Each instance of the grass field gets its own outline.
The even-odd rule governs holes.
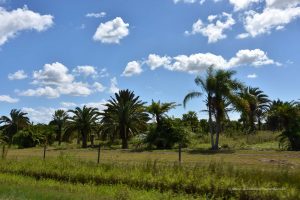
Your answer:
[[[300,152],[295,152],[268,150],[223,150],[217,153],[202,149],[194,150],[184,149],[182,155],[183,161],[181,165],[178,164],[178,153],[174,150],[161,150],[137,152],[130,150],[117,150],[107,149],[101,150],[101,165],[96,165],[97,155],[97,149],[68,149],[51,147],[47,150],[45,162],[42,158],[43,148],[19,149],[9,149],[7,159],[0,161],[0,178],[3,184],[0,191],[0,198],[5,199],[88,199],[92,196],[97,196],[98,199],[120,199],[122,195],[126,199],[174,199],[174,196],[178,199],[218,199],[297,199],[300,195]],[[44,196],[46,190],[48,195]]]
[[[6,159],[0,161],[0,199],[294,199],[300,199],[300,152],[282,151],[278,149],[278,145],[273,134],[259,134],[255,136],[249,136],[242,139],[222,136],[222,143],[227,147],[217,152],[206,150],[210,143],[206,142],[207,138],[202,138],[202,142],[193,144],[188,148],[184,148],[182,154],[182,163],[178,164],[178,153],[176,148],[171,150],[144,150],[132,148],[128,150],[122,150],[117,147],[113,148],[106,147],[101,149],[100,164],[97,164],[97,148],[80,149],[74,144],[64,144],[60,146],[55,145],[47,148],[46,155],[46,160],[43,160],[43,147],[23,149],[10,148]]]
[[[245,149],[238,150],[224,149],[217,153],[202,149],[183,149],[182,158],[182,162],[187,163],[210,163],[211,161],[218,162],[232,163],[232,164],[244,166],[244,165],[263,166],[283,166],[295,168],[300,167],[300,152],[283,151],[275,150],[256,150],[252,149],[244,150]],[[178,153],[176,149],[172,150],[163,150],[143,151],[125,150],[115,149],[117,150],[107,149],[101,149],[101,154],[100,161],[105,163],[110,162],[142,162],[152,160],[170,162],[174,162],[178,161]],[[48,147],[46,154],[46,158],[54,158],[60,155],[69,155],[73,157],[88,161],[97,161],[97,148],[83,149],[71,148],[62,148]],[[29,149],[10,149],[7,155],[8,159],[42,158],[43,154],[43,148],[31,148]]]
[[[27,199],[38,200],[45,199],[43,200],[62,199],[78,200],[91,199],[108,200],[117,199],[121,200],[132,199],[142,200],[161,199],[194,199],[194,197],[183,194],[176,194],[169,192],[164,193],[154,190],[141,190],[133,189],[125,185],[104,185],[84,184],[77,184],[65,183],[49,179],[37,180],[35,178],[17,175],[5,174],[0,174],[0,199],[14,199],[23,200]]]

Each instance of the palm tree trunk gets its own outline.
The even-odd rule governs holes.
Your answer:
[[[58,133],[59,131],[58,136],[58,145],[60,146],[61,145],[62,133],[62,128],[60,125],[59,128]]]
[[[124,126],[122,126],[120,130],[120,133],[122,141],[122,149],[128,149],[128,144],[126,130]]]
[[[214,142],[213,127],[212,117],[211,102],[211,98],[209,94],[208,101],[208,106],[209,122],[209,130],[211,138],[211,147],[213,150],[214,146]]]
[[[161,127],[161,121],[159,115],[156,115],[156,120],[157,124],[156,128],[158,131]]]
[[[87,133],[84,131],[80,132],[82,133],[82,148],[87,148]]]
[[[216,119],[216,138],[215,145],[213,149],[216,150],[220,149],[219,148],[219,137],[221,130],[221,121],[218,116]]]

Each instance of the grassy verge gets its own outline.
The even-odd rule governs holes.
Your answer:
[[[114,185],[108,186],[106,185],[96,186],[93,184],[75,184],[65,183],[49,179],[36,180],[36,179],[30,177],[26,177],[18,175],[4,174],[0,174],[0,199],[19,200],[27,199],[36,200],[51,200],[55,199],[78,200],[90,199],[101,200],[110,200],[114,199],[121,200],[128,200],[132,199],[141,200],[164,199],[195,199],[192,197],[187,195],[181,194],[174,194],[169,192],[163,193],[153,190],[138,190],[130,188],[125,185]]]
[[[66,183],[104,185],[125,185],[128,187],[143,190],[155,190],[163,192],[171,192],[179,194],[188,194],[196,196],[207,196],[213,198],[255,199],[297,199],[300,195],[300,171],[277,167],[270,167],[265,169],[254,167],[239,167],[229,164],[213,162],[207,165],[197,164],[184,164],[180,166],[177,164],[163,163],[155,161],[151,161],[140,163],[133,163],[129,164],[123,163],[106,163],[98,166],[93,162],[85,162],[69,157],[61,156],[56,159],[51,159],[44,161],[34,159],[18,161],[19,160],[9,160],[0,162],[0,172],[33,177],[37,179],[50,179]]]

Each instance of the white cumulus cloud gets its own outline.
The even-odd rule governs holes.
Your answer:
[[[111,80],[111,84],[109,89],[109,93],[113,93],[112,94],[119,92],[120,88],[119,90],[118,85],[117,78],[115,77],[114,76]]]
[[[166,66],[170,65],[171,61],[172,58],[168,56],[164,56],[162,57],[158,55],[154,54],[150,54],[148,57],[148,61],[147,59],[146,63],[150,68],[151,70],[155,70],[157,68],[162,66]]]
[[[97,29],[93,37],[93,38],[95,41],[99,41],[103,43],[113,43],[117,44],[120,43],[120,40],[129,35],[129,28],[128,30],[129,24],[127,23],[125,23],[121,17],[116,17],[116,18],[110,21],[104,22],[106,23],[101,23]]]
[[[250,5],[254,3],[258,3],[262,1],[263,0],[229,0],[230,3],[234,6],[234,10],[237,11],[245,9],[249,7]]]
[[[122,76],[130,77],[131,76],[141,74],[142,72],[143,71],[140,63],[136,61],[131,61],[133,62],[129,62],[125,68],[122,74]]]
[[[72,71],[77,74],[81,74],[85,76],[86,77],[91,76],[96,77],[98,73],[97,72],[96,68],[92,66],[86,65],[84,66],[78,66]]]
[[[24,70],[19,70],[15,72],[16,73],[10,74],[8,75],[8,79],[11,80],[19,80],[26,79],[28,76],[25,72]]]
[[[149,67],[154,69],[161,67],[163,67],[168,70],[175,71],[179,71],[191,73],[198,73],[203,71],[207,69],[208,67],[213,66],[219,69],[229,69],[234,67],[245,66],[245,65],[257,67],[264,65],[281,65],[281,64],[269,58],[265,52],[259,49],[250,50],[246,48],[245,50],[241,50],[237,52],[235,56],[228,60],[223,57],[223,56],[210,53],[200,53],[189,55],[180,55],[173,57],[168,57],[168,62],[159,62],[162,64],[157,65],[153,68],[150,64],[149,59],[145,62]],[[162,60],[163,58],[158,55],[154,55],[156,60]]]
[[[99,13],[88,13],[87,12],[86,17],[91,18],[102,18],[106,16],[106,13],[105,12],[101,12]]]
[[[254,37],[264,34],[269,34],[274,29],[280,29],[284,28],[284,26],[288,24],[294,20],[300,17],[300,7],[290,7],[292,8],[281,9],[273,8],[269,8],[265,9],[262,13],[258,13],[254,11],[248,12],[248,13],[245,19],[244,26],[249,36]]]
[[[56,63],[49,64],[45,64],[42,70],[36,71],[35,70],[33,74],[34,82],[35,84],[40,83],[46,85],[59,85],[63,84],[70,83],[74,80],[74,76],[70,74],[69,73],[69,69],[65,66],[62,64],[58,62],[54,62]]]
[[[52,98],[57,98],[62,95],[79,96],[88,96],[95,92],[101,92],[105,90],[105,88],[100,82],[95,82],[92,84],[85,82],[75,80],[75,77],[70,73],[68,68],[64,65],[60,63],[56,62],[51,64],[45,64],[43,69],[33,72],[33,85],[38,87],[17,92],[22,96],[32,96]],[[75,73],[82,74],[86,76],[97,75],[97,71],[91,66],[79,66],[72,71]]]
[[[4,8],[0,7],[0,46],[7,42],[10,39],[16,36],[19,32],[27,30],[35,30],[39,32],[44,31],[53,25],[53,16],[49,15],[42,15],[33,11],[29,10],[25,5],[23,8],[19,8],[15,10],[9,11],[5,10]]]
[[[270,8],[281,8],[294,7],[300,4],[300,0],[266,0],[266,6]]]
[[[75,107],[78,105],[76,103],[70,102],[61,102],[61,104],[60,102],[61,106],[69,108],[67,107]]]
[[[0,102],[13,103],[15,103],[19,102],[19,99],[10,97],[9,95],[0,95]]]
[[[49,98],[58,98],[60,95],[59,91],[57,89],[47,86],[45,87],[41,87],[34,89],[30,89],[20,92],[19,95],[24,96],[36,96],[38,97],[45,96]]]
[[[266,34],[270,34],[274,30],[281,30],[285,28],[285,26],[297,19],[300,18],[300,0],[266,0],[266,4],[263,10],[260,12],[252,10],[245,12],[244,21],[244,27],[247,33],[243,33],[237,36],[237,38],[242,39],[249,37],[256,37],[260,35]]]
[[[101,84],[102,83],[96,82],[93,84],[93,87],[96,91],[101,92],[105,91],[106,87]]]
[[[251,74],[247,75],[247,78],[252,79],[258,78],[256,77],[258,76],[254,73],[255,74]]]
[[[227,36],[224,32],[225,30],[230,29],[235,24],[235,20],[233,19],[232,15],[224,12],[223,14],[218,16],[214,16],[212,15],[208,17],[208,21],[211,23],[205,24],[203,23],[201,19],[200,19],[193,24],[191,33],[188,31],[184,32],[188,35],[191,35],[200,34],[206,37],[208,37],[208,43],[214,43],[218,41],[226,38]]]
[[[235,57],[231,58],[229,62],[228,61],[228,65],[232,67],[235,66],[247,65],[258,66],[274,64],[277,65],[281,65],[281,64],[269,58],[265,52],[259,49],[251,50],[245,49],[247,50],[241,50],[237,52]]]
[[[56,109],[52,108],[43,107],[33,108],[27,107],[23,107],[21,110],[26,113],[28,114],[28,116],[32,122],[37,123],[41,123],[48,124],[52,119],[52,117]]]

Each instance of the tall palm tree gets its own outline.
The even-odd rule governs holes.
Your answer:
[[[97,128],[97,123],[99,119],[100,114],[97,108],[92,108],[85,106],[82,109],[78,107],[77,106],[74,110],[70,110],[67,112],[71,113],[72,116],[68,118],[68,128],[67,126],[68,131],[77,130],[80,135],[81,135],[82,139],[82,148],[87,148],[87,143],[88,137],[95,128]]]
[[[147,107],[147,113],[148,111],[151,115],[152,114],[156,121],[157,125],[157,127],[159,127],[161,126],[161,122],[162,118],[166,115],[166,113],[177,106],[175,102],[165,103],[161,103],[160,101],[156,102],[152,100],[152,104]]]
[[[209,122],[211,138],[211,145],[214,150],[218,149],[219,139],[220,132],[222,131],[221,126],[222,121],[227,117],[226,111],[228,107],[228,102],[232,103],[233,105],[237,104],[239,100],[237,96],[238,91],[243,88],[243,84],[237,80],[232,78],[236,71],[227,70],[229,71],[221,70],[215,70],[212,66],[207,69],[207,74],[204,78],[198,76],[195,80],[196,85],[201,87],[207,97],[206,102],[209,118]],[[189,93],[185,96],[183,103],[186,107],[187,102],[195,97],[199,97],[203,95],[203,93],[198,91],[194,91]],[[216,125],[215,129],[216,137],[214,142],[214,136],[213,117],[215,120]]]
[[[68,118],[68,115],[66,111],[62,110],[56,110],[53,116],[51,117],[53,118],[51,122],[48,124],[55,126],[56,126],[56,131],[57,137],[56,139],[58,140],[58,144],[61,145],[61,143],[63,132],[62,134],[63,130],[63,129]]]
[[[21,130],[27,126],[30,122],[29,118],[26,115],[28,114],[21,111],[22,110],[12,109],[10,113],[10,117],[4,116],[0,117],[0,124],[5,124],[0,127],[0,128],[3,132],[3,133],[6,137],[8,141],[7,141],[10,146],[12,143],[13,136],[20,130]]]
[[[207,96],[205,101],[206,103],[208,114],[209,120],[208,118],[209,126],[209,130],[211,138],[211,147],[213,150],[214,146],[214,138],[213,121],[212,117],[213,117],[212,101],[213,97],[213,86],[215,81],[214,78],[214,73],[213,68],[211,65],[206,72],[207,73],[205,77],[203,77],[197,76],[195,79],[195,84],[198,86],[200,86],[202,91],[193,91],[187,94],[184,99],[183,104],[185,108],[187,103],[187,102],[195,98],[200,97],[203,95],[203,91]]]
[[[239,93],[239,95],[242,99],[244,102],[244,108],[242,108],[242,114],[245,119],[249,124],[250,128],[250,132],[252,132],[256,130],[255,123],[257,120],[258,124],[258,128],[260,131],[261,127],[261,119],[268,109],[270,100],[269,100],[267,95],[262,91],[258,88],[246,87],[243,91]]]
[[[105,105],[106,109],[101,113],[103,117],[101,121],[103,125],[103,130],[112,134],[118,133],[122,141],[122,148],[127,150],[128,146],[128,140],[130,136],[140,132],[146,129],[149,118],[145,108],[145,102],[139,101],[139,96],[135,96],[134,92],[127,90],[121,90],[117,93],[115,93],[115,97],[110,99]]]

